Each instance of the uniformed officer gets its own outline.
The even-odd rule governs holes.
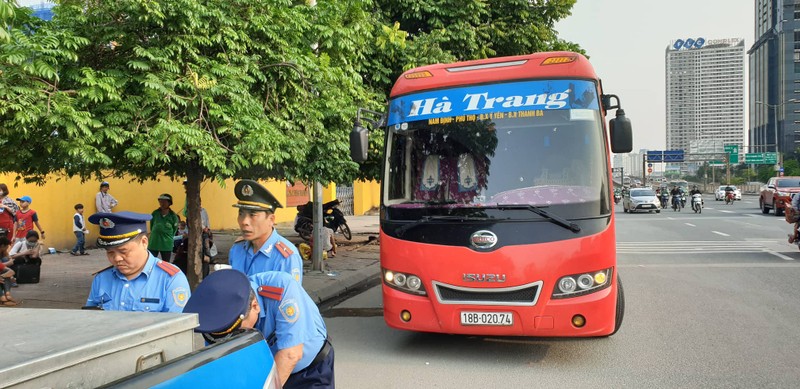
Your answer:
[[[276,369],[283,388],[334,388],[334,350],[327,336],[326,327],[316,305],[298,283],[288,273],[271,271],[248,276],[234,270],[220,270],[209,275],[197,288],[184,309],[184,313],[198,313],[200,325],[194,331],[202,333],[205,339],[211,343],[226,339],[245,329],[255,328],[264,335],[274,356]]]
[[[238,223],[244,240],[233,245],[229,252],[229,262],[232,268],[240,271],[248,275],[258,274],[266,271],[282,271],[288,273],[297,281],[302,283],[302,259],[297,248],[289,241],[280,235],[274,228],[275,220],[274,209],[283,207],[268,190],[254,180],[241,180],[236,184],[234,189],[238,202],[232,206],[239,208],[238,217]]]
[[[190,290],[186,276],[175,266],[153,256],[147,248],[148,242],[146,222],[151,219],[151,215],[127,212],[117,213],[97,213],[90,216],[88,221],[100,226],[100,235],[97,240],[97,245],[106,249],[106,254],[111,266],[97,273],[93,281],[91,291],[86,303],[87,307],[100,307],[107,310],[166,312],[181,312],[190,296]]]

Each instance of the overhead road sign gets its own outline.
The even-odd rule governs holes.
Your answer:
[[[683,162],[685,154],[684,155],[684,150],[656,150],[648,151],[646,157],[647,162]]]
[[[724,149],[725,153],[728,153],[729,155],[728,161],[733,164],[738,164],[739,162],[739,145],[737,144],[726,144],[725,146],[724,144]]]
[[[745,163],[750,164],[768,164],[772,165],[777,164],[777,153],[771,152],[764,153],[745,153]]]

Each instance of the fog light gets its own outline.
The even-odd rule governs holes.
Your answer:
[[[578,286],[582,289],[587,289],[593,286],[593,277],[588,274],[584,274],[579,277],[577,282]]]
[[[389,283],[390,283],[393,281],[394,277],[394,273],[391,271],[386,271],[385,274],[385,281]]]
[[[594,275],[594,280],[596,284],[601,285],[605,283],[606,281],[606,276],[605,272],[601,272]]]
[[[405,322],[409,322],[411,319],[411,315],[409,311],[403,310],[400,315],[401,320]]]
[[[576,288],[576,283],[574,279],[570,277],[563,277],[559,282],[559,288],[560,288],[562,292],[567,293],[573,292]]]
[[[394,284],[398,286],[402,286],[405,285],[406,280],[406,276],[405,275],[401,273],[398,273],[394,275]]]
[[[581,315],[574,315],[572,319],[572,323],[574,327],[580,328],[584,326],[586,322],[585,318]]]
[[[419,290],[419,289],[421,285],[421,281],[418,277],[414,276],[409,276],[407,279],[407,285],[409,289],[414,290]]]

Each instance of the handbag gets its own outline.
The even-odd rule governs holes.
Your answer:
[[[787,207],[784,213],[786,222],[791,224],[796,223],[800,220],[800,212],[799,212],[793,208]]]

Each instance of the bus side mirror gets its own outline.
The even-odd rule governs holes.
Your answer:
[[[357,120],[350,134],[350,149],[351,159],[356,162],[361,163],[365,162],[367,160],[368,148],[368,130],[360,125],[360,124]]]
[[[632,129],[630,121],[625,115],[624,110],[619,107],[616,112],[616,117],[610,120],[610,131],[611,149],[613,153],[627,153],[631,152],[633,147],[632,140]]]

